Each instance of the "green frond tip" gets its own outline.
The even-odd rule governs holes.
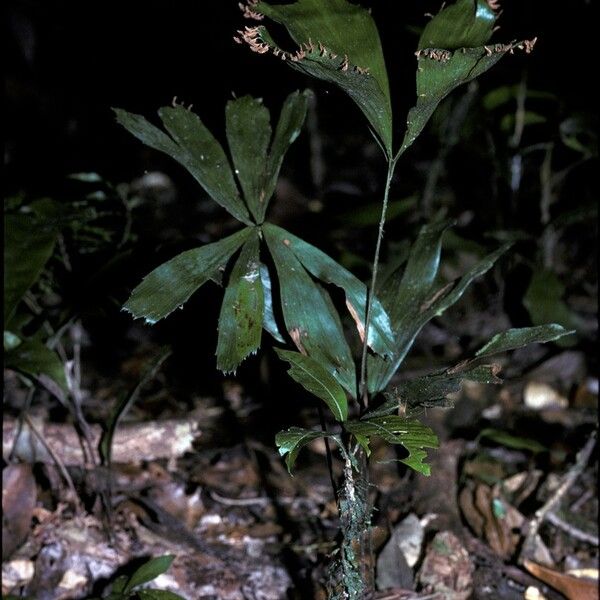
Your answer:
[[[273,139],[269,112],[260,99],[245,96],[228,102],[226,109],[226,130],[229,147],[235,169],[233,170],[224,149],[198,116],[186,107],[175,104],[159,109],[159,115],[166,132],[146,120],[143,116],[130,113],[121,109],[114,109],[118,122],[141,141],[150,147],[167,154],[184,166],[211,197],[237,219],[248,226],[262,223],[270,200],[273,194],[283,159],[289,147],[299,134],[305,119],[310,91],[291,93],[284,103]]]
[[[419,40],[416,53],[417,59],[417,104],[408,112],[406,132],[398,155],[402,154],[418,137],[442,100],[456,88],[477,78],[495,65],[504,56],[518,49],[530,53],[537,39],[516,41],[505,43],[490,43],[498,15],[487,0],[458,0],[439,11],[426,25]]]
[[[250,26],[240,30],[234,39],[240,43],[245,43],[255,52],[262,54],[269,53],[279,58],[291,67],[318,79],[334,84],[348,94],[361,110],[383,146],[387,155],[392,156],[392,113],[388,77],[378,30],[368,10],[344,0],[299,0],[288,4],[272,4],[264,1],[252,2],[241,8],[248,18],[266,17],[286,28],[297,49],[293,52],[287,52],[277,45],[265,26]]]
[[[244,359],[257,351],[260,345],[264,313],[264,291],[260,275],[259,242],[257,235],[252,235],[244,244],[231,272],[220,312],[218,330],[217,361],[217,368],[225,373],[234,372]]]
[[[232,256],[253,232],[253,228],[246,228],[217,242],[186,251],[159,266],[146,276],[134,290],[123,308],[135,318],[143,318],[147,324],[152,325],[183,305],[198,288],[211,279],[218,279],[222,270],[227,264]]]

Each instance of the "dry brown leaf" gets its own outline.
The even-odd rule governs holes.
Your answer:
[[[30,466],[26,464],[15,464],[6,466],[2,473],[2,560],[6,560],[26,539],[31,529],[33,511],[36,505],[37,491],[34,477]]]
[[[499,500],[494,498],[492,490],[487,486],[480,484],[476,487],[474,502],[475,506],[480,512],[484,519],[484,533],[487,540],[494,551],[500,556],[504,558],[508,558],[514,554],[520,538],[519,533],[513,533],[513,529],[519,527],[523,519],[519,512],[504,501],[503,506],[506,512],[504,518],[499,518],[494,514],[493,505],[494,500]]]
[[[512,505],[517,507],[528,498],[537,488],[543,473],[541,470],[532,470],[530,471],[523,471],[505,479],[494,487],[494,492],[505,497],[510,500]]]
[[[484,519],[475,506],[473,502],[473,496],[472,492],[468,487],[464,487],[461,491],[459,497],[459,505],[463,515],[468,524],[477,537],[483,537]]]
[[[537,564],[528,560],[524,560],[524,567],[533,575],[548,585],[561,592],[569,600],[598,600],[599,596],[598,591],[598,581],[587,579],[577,578]]]

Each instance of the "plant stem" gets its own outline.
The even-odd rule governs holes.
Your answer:
[[[330,594],[331,598],[343,598],[349,600],[362,600],[373,595],[374,588],[374,570],[370,522],[371,518],[371,510],[368,493],[369,479],[368,460],[362,451],[357,467],[356,481],[353,475],[353,468],[348,449],[345,465],[342,489],[339,495],[340,528],[342,535],[341,555],[337,565],[342,576],[342,595]],[[362,350],[358,399],[362,413],[368,408],[367,362],[369,333],[373,300],[376,288],[380,253],[388,205],[389,193],[397,159],[397,157],[388,160],[388,166],[381,214],[373,263],[372,277],[368,295],[365,322],[365,330]]]
[[[324,439],[326,451],[326,459],[331,483],[334,497],[337,505],[338,502],[338,494],[333,469],[333,463],[331,450],[329,441],[329,437],[325,436]],[[323,409],[319,403],[317,406],[322,431],[327,434],[328,430],[326,424]]]
[[[365,330],[362,351],[360,373],[359,392],[358,397],[362,412],[368,408],[367,364],[368,346],[368,341],[371,318],[372,306],[377,280],[381,244],[383,239],[388,203],[389,193],[398,155],[392,159],[388,159],[388,167],[381,214],[373,263],[372,275],[370,287],[368,291],[368,297],[365,321]]]
[[[338,493],[341,537],[339,552],[330,569],[328,596],[329,600],[363,600],[372,599],[374,592],[374,568],[371,544],[371,507],[369,501],[366,457],[363,452],[357,465],[350,458],[351,452],[347,448],[343,454],[345,458],[343,480]]]

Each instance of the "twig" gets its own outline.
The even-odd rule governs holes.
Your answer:
[[[82,331],[80,322],[74,322],[70,330],[70,334],[73,344],[73,353],[72,370],[67,369],[68,382],[74,407],[74,412],[77,423],[82,435],[82,446],[84,450],[85,459],[85,463],[93,466],[97,466],[90,427],[83,413],[83,397],[81,389],[81,345]]]
[[[573,538],[596,546],[600,545],[598,536],[586,532],[578,528],[562,519],[554,512],[549,512],[546,517],[547,521],[568,534]]]
[[[273,501],[268,497],[240,498],[230,498],[222,496],[213,490],[209,490],[209,494],[212,499],[222,504],[229,506],[242,506],[263,505],[267,505]]]
[[[40,433],[27,414],[23,414],[23,419],[31,431],[38,439],[55,463],[71,492],[73,496],[73,500],[75,505],[76,511],[78,514],[82,512],[82,507],[75,487],[73,481],[60,457],[56,454],[49,444],[47,444],[42,434]]]
[[[595,493],[594,490],[589,489],[572,504],[569,509],[572,512],[576,512],[580,510],[589,500],[593,498]]]
[[[567,472],[564,476],[561,483],[558,488],[545,504],[536,512],[534,517],[531,521],[518,559],[519,565],[523,563],[533,549],[535,538],[541,525],[548,515],[560,501],[583,471],[590,457],[596,442],[596,432],[594,431],[590,436],[584,447],[577,454],[575,463]]]

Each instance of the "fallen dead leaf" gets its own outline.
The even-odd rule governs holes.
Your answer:
[[[524,567],[534,576],[562,593],[569,600],[598,600],[599,596],[598,589],[598,580],[578,578],[537,564],[529,560],[524,560]]]
[[[501,557],[506,559],[512,557],[520,540],[519,530],[525,518],[499,494],[501,488],[497,485],[493,489],[483,484],[478,484],[474,490],[465,485],[459,496],[459,505],[466,521],[477,536],[485,538],[492,549]]]
[[[542,470],[532,470],[530,471],[523,471],[505,479],[493,489],[495,492],[500,493],[510,501],[513,506],[517,507],[528,498],[537,488],[543,474]]]
[[[180,520],[191,530],[195,527],[206,510],[202,501],[200,488],[196,489],[193,494],[186,494],[185,484],[172,480],[165,484],[151,489],[148,496],[165,510]]]
[[[30,466],[25,464],[15,464],[6,466],[2,473],[2,561],[6,560],[26,540],[31,528],[33,512],[36,504],[37,494],[35,480]]]

